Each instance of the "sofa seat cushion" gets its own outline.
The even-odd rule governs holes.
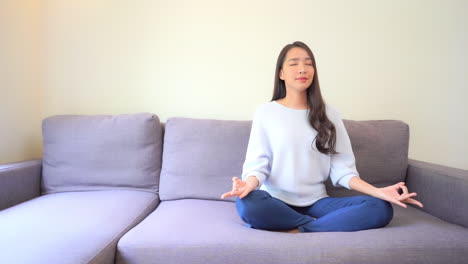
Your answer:
[[[468,263],[468,230],[459,226],[448,223],[412,207],[405,208],[395,207],[393,220],[385,228],[352,232],[329,232],[293,234],[265,231],[248,228],[237,215],[235,204],[230,202],[208,200],[184,199],[183,200],[163,201],[155,211],[137,226],[122,237],[118,244],[117,263],[122,264],[168,263],[177,264],[198,263],[202,264],[215,263],[232,264],[245,263],[386,263],[392,264],[397,263]]]
[[[0,263],[48,263],[114,263],[115,249],[118,239],[126,232],[154,210],[159,202],[158,195],[148,192],[124,190],[106,191],[68,192],[44,195],[10,208],[0,211]]]

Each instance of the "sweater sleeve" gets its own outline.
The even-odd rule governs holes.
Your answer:
[[[331,118],[330,120],[334,123],[336,130],[336,151],[339,153],[331,155],[330,176],[332,182],[335,187],[344,187],[350,190],[349,182],[352,177],[356,176],[360,177],[356,167],[355,157],[352,149],[351,142],[346,129],[339,113],[339,112],[333,109]]]
[[[268,177],[271,169],[270,165],[271,157],[271,152],[266,135],[265,131],[262,125],[260,113],[258,108],[254,115],[246,154],[246,158],[243,166],[242,179],[245,180],[250,176],[256,176],[259,181],[258,189]]]

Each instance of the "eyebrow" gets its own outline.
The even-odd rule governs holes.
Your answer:
[[[291,58],[293,59],[289,59],[288,62],[292,60],[295,61],[299,61],[299,58]],[[306,60],[310,60],[312,59],[308,57],[306,58],[304,59]]]

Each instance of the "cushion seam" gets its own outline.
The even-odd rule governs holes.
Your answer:
[[[131,229],[127,229],[131,226],[134,226],[143,220],[137,221],[139,219],[143,216],[152,205],[152,203],[156,200],[157,202],[158,197],[156,196],[155,198],[151,200],[147,206],[145,208],[142,213],[135,217],[133,221],[132,221],[127,225],[126,225],[124,229],[112,238],[109,243],[108,243],[97,252],[94,256],[89,259],[86,263],[89,263],[98,256],[110,245],[115,241],[118,240],[126,234]],[[116,250],[114,252],[114,261],[115,263]],[[117,247],[117,242],[116,244],[116,249]]]

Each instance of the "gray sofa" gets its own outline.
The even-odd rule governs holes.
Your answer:
[[[344,120],[355,153],[358,171],[363,179],[380,188],[405,180],[410,191],[418,193],[417,199],[425,205],[422,209],[412,206],[405,209],[394,205],[394,219],[384,228],[353,232],[331,232],[291,234],[258,230],[246,227],[237,214],[233,197],[226,200],[220,199],[221,194],[231,189],[231,177],[240,175],[249,137],[251,122],[179,118],[171,118],[163,125],[156,115],[142,113],[116,116],[55,116],[43,120],[44,159],[10,164],[0,165],[0,263],[117,263],[121,264],[170,263],[383,263],[468,263],[468,208],[465,203],[468,199],[468,171],[408,159],[409,128],[404,122],[390,120],[362,121]],[[328,180],[327,189],[330,196],[348,196],[362,194],[342,188],[334,188]]]

